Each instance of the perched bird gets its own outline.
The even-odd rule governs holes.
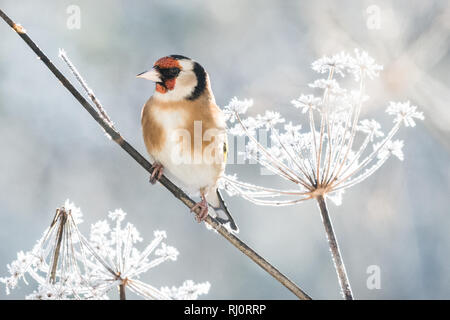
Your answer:
[[[156,82],[155,92],[146,103],[142,110],[141,120],[144,141],[148,152],[154,162],[150,182],[154,183],[162,176],[163,172],[176,181],[186,191],[191,194],[200,194],[201,200],[190,210],[201,209],[197,219],[200,223],[208,216],[208,203],[214,210],[213,217],[223,224],[228,223],[233,231],[238,232],[238,228],[229,212],[217,187],[218,181],[225,169],[227,152],[227,144],[226,125],[222,111],[216,104],[211,88],[208,74],[200,64],[189,58],[179,55],[172,55],[158,59],[151,70],[142,73],[136,76]]]

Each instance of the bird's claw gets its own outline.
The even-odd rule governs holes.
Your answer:
[[[154,184],[162,177],[164,169],[162,164],[155,162],[152,166],[151,168],[153,169],[152,173],[149,179],[150,184]]]
[[[196,203],[191,209],[191,212],[195,211],[198,208],[200,208],[200,212],[197,214],[196,219],[198,223],[199,223],[205,220],[208,215],[208,205],[205,199],[203,198],[200,202]]]

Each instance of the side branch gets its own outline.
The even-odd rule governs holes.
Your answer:
[[[116,143],[147,171],[151,174],[152,172],[151,164],[112,127],[107,122],[103,116],[98,112],[91,105],[83,96],[58,69],[39,48],[27,34],[23,27],[15,23],[0,9],[0,16],[10,27],[14,29],[17,33],[49,69],[61,83],[75,98]],[[305,292],[241,240],[232,234],[212,217],[208,216],[205,222],[211,226],[220,234],[232,244],[287,288],[299,298],[307,300],[311,299]],[[180,189],[163,175],[159,182],[173,194],[178,199],[184,203],[187,207],[192,208],[196,202],[191,199]],[[199,210],[195,212],[198,214]]]

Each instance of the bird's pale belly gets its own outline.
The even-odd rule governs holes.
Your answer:
[[[153,155],[154,159],[159,162],[164,166],[165,174],[168,174],[169,179],[172,176],[182,184],[182,188],[192,194],[198,193],[202,189],[209,189],[215,186],[216,182],[220,176],[221,172],[217,166],[199,161],[193,161],[194,159],[184,151],[182,145],[172,142],[166,142],[161,151]]]
[[[164,131],[165,138],[161,149],[152,151],[151,155],[154,159],[162,164],[164,168],[164,172],[171,179],[175,178],[182,188],[190,194],[196,194],[202,189],[209,189],[215,187],[216,183],[223,171],[223,163],[211,163],[212,159],[208,158],[201,148],[202,144],[200,140],[200,149],[193,149],[193,139],[202,139],[202,134],[198,137],[191,137],[189,131],[185,129],[185,125],[181,119],[185,119],[182,110],[173,111],[159,110],[157,119]],[[217,152],[222,151],[222,147],[218,147]]]

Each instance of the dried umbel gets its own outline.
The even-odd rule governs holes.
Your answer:
[[[309,86],[321,92],[319,98],[311,94],[301,96],[291,102],[300,111],[298,115],[306,117],[308,125],[305,131],[300,124],[288,123],[278,112],[268,111],[263,115],[242,117],[253,104],[252,100],[239,100],[234,97],[225,109],[229,117],[231,134],[248,136],[249,141],[246,145],[245,155],[248,159],[255,160],[275,174],[294,183],[296,187],[292,190],[281,190],[244,183],[231,176],[224,176],[223,187],[232,194],[238,194],[255,203],[265,205],[286,205],[295,204],[319,196],[326,196],[340,205],[342,192],[367,178],[383,165],[392,154],[403,161],[403,141],[393,139],[401,126],[414,127],[416,119],[423,120],[423,114],[408,101],[403,103],[390,102],[385,112],[394,117],[394,126],[384,135],[379,123],[372,119],[360,119],[361,110],[369,98],[365,93],[366,81],[377,76],[382,69],[367,53],[356,50],[354,56],[343,53],[330,57],[323,57],[312,64],[313,69],[319,73],[328,73],[327,78],[314,81]],[[341,78],[347,75],[352,75],[357,83],[356,90],[342,88],[336,78]],[[257,138],[257,130],[269,131],[269,146],[262,145]],[[355,141],[361,140],[360,144],[356,146]],[[292,198],[287,200],[281,197]],[[280,197],[278,201],[274,197]]]
[[[275,174],[293,183],[296,188],[285,190],[256,185],[240,181],[234,176],[225,176],[222,180],[222,187],[232,195],[239,195],[257,204],[279,206],[296,204],[309,199],[317,199],[343,296],[352,300],[353,296],[326,204],[326,197],[341,205],[342,194],[345,190],[365,180],[384,164],[393,155],[403,161],[404,156],[402,152],[403,141],[393,139],[401,126],[414,127],[417,120],[424,120],[424,115],[408,102],[400,103],[390,102],[386,110],[388,114],[394,116],[393,126],[385,135],[378,122],[372,119],[360,119],[361,110],[369,98],[365,93],[366,80],[376,78],[382,69],[367,53],[356,50],[354,56],[342,53],[329,57],[324,57],[312,63],[312,68],[320,74],[327,74],[327,78],[316,80],[308,86],[320,92],[320,96],[303,95],[292,101],[293,106],[300,110],[299,115],[306,117],[307,129],[303,130],[300,124],[288,123],[278,112],[268,111],[263,115],[243,117],[253,104],[252,100],[239,100],[234,97],[226,108],[230,125],[230,134],[248,137],[245,153],[246,158],[257,162]],[[357,84],[354,88],[342,88],[337,80],[347,75],[352,76]],[[262,131],[268,132],[269,144],[263,145],[258,139]],[[355,145],[356,140],[361,142]]]
[[[22,278],[27,285],[27,274],[38,283],[38,289],[25,298],[29,299],[50,300],[73,299],[108,299],[108,292],[115,288],[119,288],[120,298],[126,299],[126,288],[145,299],[196,299],[199,295],[208,293],[210,286],[209,282],[197,284],[190,280],[185,281],[181,287],[164,288],[158,289],[140,280],[139,276],[168,260],[176,261],[178,254],[177,248],[166,245],[163,240],[167,237],[165,231],[155,231],[153,240],[141,252],[136,245],[143,240],[138,231],[131,223],[122,226],[126,213],[119,209],[109,213],[109,218],[114,224],[113,228],[107,220],[102,220],[92,225],[89,239],[85,238],[78,229],[78,224],[82,222],[82,213],[74,204],[67,200],[64,206],[57,210],[51,225],[30,252],[18,252],[18,259],[7,265],[11,276],[0,279],[6,286],[7,294],[16,287]]]
[[[139,280],[140,275],[168,260],[175,261],[178,255],[178,249],[161,242],[167,237],[165,231],[155,231],[153,241],[141,251],[136,248],[136,243],[143,241],[137,229],[130,222],[123,228],[122,223],[126,215],[126,213],[119,209],[109,213],[109,217],[116,225],[112,228],[106,219],[95,223],[91,228],[90,240],[85,242],[92,254],[89,264],[91,270],[89,278],[92,287],[98,292],[106,292],[113,288],[119,288],[121,300],[125,298],[125,289],[128,288],[133,292],[147,299],[171,299],[166,295],[156,288]]]
[[[86,275],[88,271],[86,264],[87,258],[86,253],[86,249],[82,242],[82,237],[78,229],[77,225],[82,222],[82,215],[80,210],[74,204],[67,200],[64,205],[56,210],[56,213],[48,229],[44,231],[43,235],[37,242],[31,251],[26,252],[20,251],[17,256],[19,258],[8,265],[10,277],[0,278],[0,282],[5,283],[7,293],[18,285],[19,280],[22,279],[28,285],[26,276],[29,276],[38,283],[39,289],[27,297],[31,299],[82,299],[84,296],[88,287],[88,283]]]

